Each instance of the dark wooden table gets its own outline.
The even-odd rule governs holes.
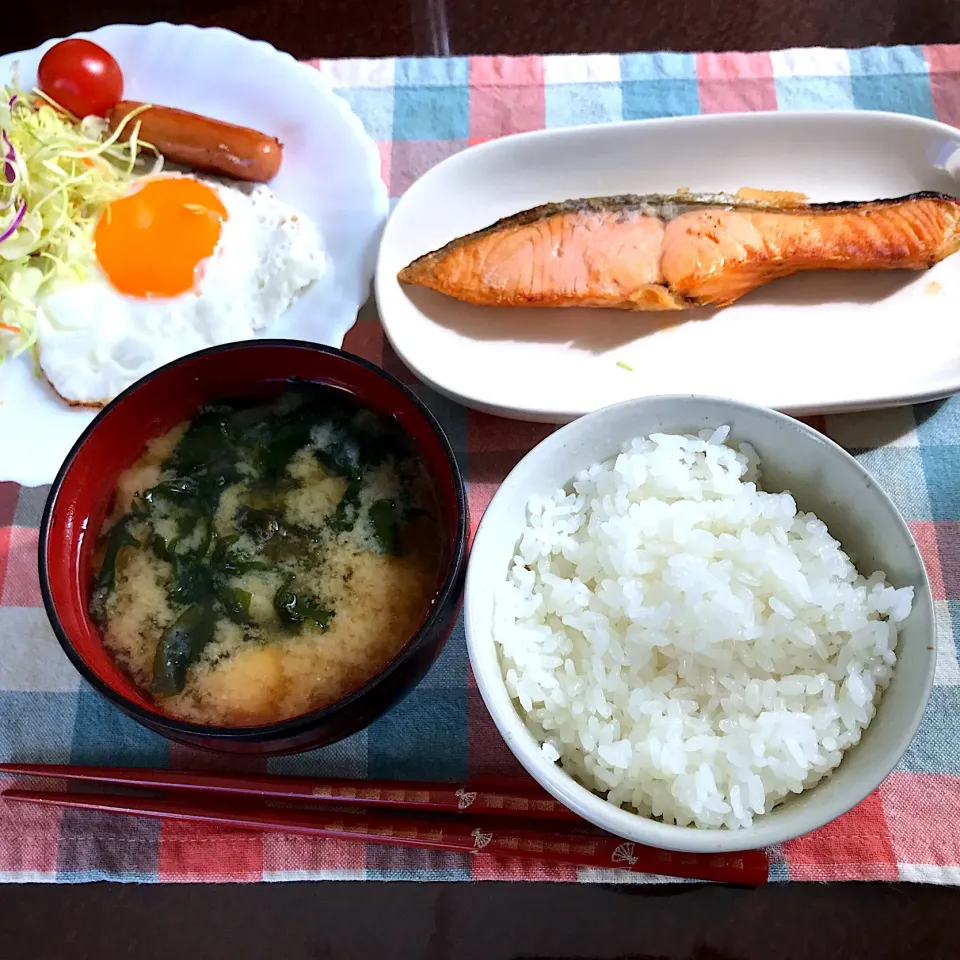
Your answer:
[[[162,887],[113,885],[0,887],[0,956],[5,960],[92,960],[196,958],[207,960],[370,958],[486,960],[630,957],[634,960],[795,960],[866,957],[875,960],[913,956],[925,960],[958,955],[950,916],[960,903],[960,890],[896,885],[793,885],[753,891],[680,886],[625,888],[524,884],[343,883]],[[497,53],[760,49],[818,45],[853,47],[874,44],[960,42],[960,4],[954,0],[630,0],[428,0],[243,0],[47,0],[9,7],[0,25],[0,53],[32,46],[47,38],[112,22],[170,21],[223,26],[269,41],[299,57],[327,57]]]
[[[741,0],[605,0],[588,4],[583,0],[191,0],[48,0],[25,5],[12,4],[0,24],[0,49],[15,50],[32,46],[54,34],[62,35],[110,22],[148,23],[158,20],[225,26],[269,42],[299,57],[391,56],[396,55],[615,51],[668,49],[687,50],[767,49],[819,45],[846,47],[898,43],[918,44],[960,41],[960,4],[949,0]]]

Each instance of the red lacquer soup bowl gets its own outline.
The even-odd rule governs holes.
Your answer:
[[[82,435],[61,468],[51,490],[40,528],[39,569],[44,606],[63,649],[81,674],[106,699],[145,726],[175,741],[225,752],[265,754],[291,753],[331,743],[368,725],[417,684],[441,650],[458,616],[464,578],[468,520],[463,478],[451,444],[433,415],[405,385],[373,364],[336,349],[296,341],[262,340],[220,346],[182,358],[143,378],[109,404]],[[88,612],[94,576],[93,555],[95,540],[109,511],[118,476],[140,458],[148,442],[195,414],[200,406],[223,398],[278,395],[287,381],[309,381],[345,391],[364,407],[397,418],[432,477],[439,502],[442,555],[437,590],[418,630],[389,664],[357,690],[329,706],[280,722],[262,726],[220,727],[191,723],[167,715],[135,686],[109,655]]]

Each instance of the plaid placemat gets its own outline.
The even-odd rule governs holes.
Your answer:
[[[847,108],[894,110],[960,124],[960,47],[940,46],[850,50],[811,49],[760,53],[565,56],[317,62],[380,144],[384,179],[394,200],[432,165],[474,143],[519,131],[616,120],[738,110]],[[37,528],[47,489],[0,485],[0,758],[28,761],[234,769],[354,777],[455,780],[520,771],[486,714],[468,668],[461,622],[431,673],[405,701],[365,731],[325,750],[267,761],[231,761],[173,745],[130,721],[85,686],[61,652],[42,611],[36,572]],[[900,880],[960,884],[960,466],[960,400],[891,411],[820,419],[815,425],[852,451],[895,499],[920,544],[932,581],[939,627],[936,686],[922,728],[897,770],[869,799],[833,825],[772,852],[772,880]],[[0,880],[70,882],[104,879],[147,882],[330,879],[535,879],[619,882],[654,879],[619,872],[527,867],[514,861],[402,850],[293,836],[257,834],[0,803]],[[448,430],[469,479],[470,508],[475,526],[500,479],[551,427],[501,420],[469,411],[417,387]],[[384,341],[376,316],[368,312],[348,337],[345,346],[412,381]]]

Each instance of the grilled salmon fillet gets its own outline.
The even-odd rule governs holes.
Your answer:
[[[925,269],[960,249],[960,199],[934,193],[919,193],[897,199],[811,205],[800,195],[745,190],[736,195],[623,196],[575,200],[545,205],[512,216],[416,259],[397,275],[402,283],[425,286],[468,303],[496,306],[581,306],[644,310],[675,310],[700,305],[725,306],[774,279],[809,270]]]

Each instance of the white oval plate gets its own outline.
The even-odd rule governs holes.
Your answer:
[[[456,155],[433,168],[407,191],[387,221],[374,280],[379,310],[389,340],[403,361],[434,389],[468,406],[507,417],[562,423],[609,404],[636,397],[672,393],[708,393],[797,414],[862,409],[943,397],[960,389],[960,253],[925,272],[805,274],[772,283],[725,310],[659,314],[593,309],[501,309],[470,306],[422,288],[399,286],[395,274],[412,259],[503,217],[545,202],[626,193],[670,193],[681,187],[703,192],[734,191],[743,186],[806,192],[815,201],[862,200],[893,197],[923,190],[960,193],[953,171],[960,165],[960,131],[934,121],[890,113],[845,111],[814,113],[763,113],[686,117],[535,132],[490,142]]]
[[[264,336],[297,338],[339,347],[369,292],[379,237],[388,208],[378,149],[346,102],[334,93],[318,71],[265,44],[222,29],[156,23],[148,26],[115,25],[82,34],[104,47],[117,59],[124,73],[126,98],[156,102],[258,129],[277,137],[284,143],[283,166],[269,188],[312,220],[321,232],[331,268],[326,277],[304,294]],[[70,410],[42,381],[35,378],[27,356],[0,367],[0,481],[12,480],[29,486],[49,483],[74,442],[93,417],[92,411]],[[36,68],[45,50],[58,40],[51,40],[36,49],[0,57],[0,76],[5,82],[18,62],[20,86],[28,89],[36,83]]]

